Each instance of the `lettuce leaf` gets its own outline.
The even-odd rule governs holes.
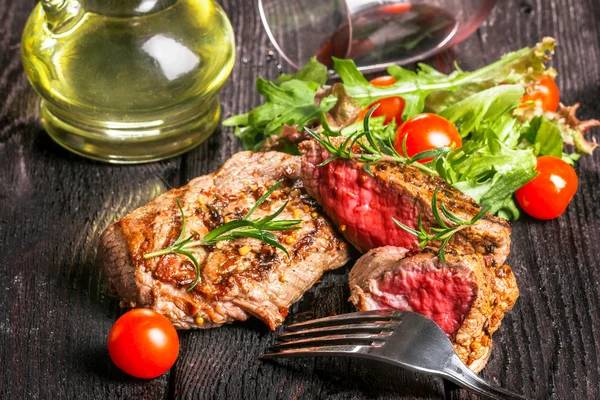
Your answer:
[[[542,75],[548,73],[545,63],[549,58],[555,47],[555,39],[546,38],[534,48],[525,48],[519,51],[506,54],[498,61],[487,66],[472,72],[465,72],[458,69],[449,75],[444,74],[427,65],[419,64],[417,71],[411,71],[395,65],[388,68],[388,74],[396,78],[396,83],[390,86],[382,87],[371,85],[357,68],[352,60],[347,60],[334,58],[334,69],[341,78],[348,93],[362,105],[366,106],[383,97],[400,96],[405,99],[406,105],[403,115],[404,120],[424,111],[428,96],[435,93],[458,92],[453,96],[439,94],[434,97],[435,101],[427,101],[428,107],[439,113],[448,106],[474,93],[502,83],[511,84],[522,84],[536,80]]]
[[[228,117],[222,125],[235,127],[235,135],[241,139],[245,148],[256,151],[271,149],[297,154],[297,143],[303,139],[303,127],[308,126],[328,136],[347,136],[364,131],[364,121],[356,121],[361,109],[384,97],[401,96],[406,102],[403,114],[403,121],[422,112],[433,112],[451,121],[457,128],[462,138],[462,146],[434,159],[427,166],[456,188],[490,209],[492,213],[507,219],[517,219],[521,215],[512,194],[536,176],[536,157],[546,155],[558,157],[573,165],[581,153],[591,153],[597,145],[594,140],[587,141],[585,134],[592,127],[600,125],[598,120],[579,121],[575,115],[578,105],[570,107],[561,106],[555,114],[533,107],[522,107],[521,100],[527,88],[544,75],[556,76],[556,71],[545,66],[556,46],[554,39],[544,38],[542,42],[533,47],[506,54],[498,61],[472,72],[465,72],[458,68],[450,74],[444,74],[425,64],[419,64],[416,72],[395,65],[388,68],[388,74],[397,79],[393,85],[382,87],[372,85],[350,60],[334,59],[333,68],[342,81],[331,86],[325,85],[328,75],[327,68],[314,59],[295,75],[283,75],[273,82],[257,78],[256,89],[265,99],[265,103],[247,113]],[[370,132],[385,143],[393,143],[397,128],[396,122],[385,124],[384,116],[369,119]],[[577,153],[567,154],[574,148]]]

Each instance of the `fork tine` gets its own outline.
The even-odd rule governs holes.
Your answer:
[[[374,311],[360,312],[354,313],[342,314],[323,318],[315,319],[290,325],[287,328],[291,330],[307,329],[314,328],[326,325],[342,325],[356,323],[382,321],[380,322],[401,321],[402,317],[402,313],[397,311],[387,310],[376,310]]]
[[[391,336],[392,332],[386,333],[378,333],[374,334],[370,333],[360,333],[352,334],[332,335],[322,336],[311,338],[293,340],[279,343],[271,347],[271,349],[281,349],[293,347],[310,347],[330,345],[343,345],[347,344],[362,345],[368,345],[376,347],[381,347],[389,336]]]
[[[277,349],[269,348],[266,353],[261,357],[265,358],[292,357],[315,356],[328,356],[351,355],[355,355],[363,353],[367,353],[371,350],[373,346],[363,345],[333,345],[329,346],[320,346],[292,349]]]
[[[369,333],[367,332],[375,333],[392,332],[394,328],[398,326],[398,322],[393,321],[388,323],[368,323],[332,326],[328,326],[317,328],[300,330],[284,333],[279,335],[278,339],[283,340],[301,337],[307,337],[320,336],[330,334]]]

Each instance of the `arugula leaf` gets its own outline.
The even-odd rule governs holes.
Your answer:
[[[304,125],[319,119],[322,113],[330,110],[335,104],[335,100],[329,99],[322,101],[318,105],[314,102],[317,91],[327,79],[327,68],[315,60],[311,60],[306,66],[295,75],[287,75],[274,82],[267,81],[262,78],[257,78],[256,85],[257,92],[265,97],[267,102],[245,114],[231,116],[222,122],[223,126],[235,126],[235,135],[241,139],[245,148],[256,151],[260,149],[266,138],[273,135],[278,135],[283,129],[284,125],[295,125],[300,131]]]
[[[320,86],[325,84],[328,78],[328,71],[326,66],[317,61],[316,57],[312,57],[306,65],[299,71],[295,74],[283,74],[273,82],[279,84],[289,80],[294,79],[309,82],[313,82],[319,84]]]

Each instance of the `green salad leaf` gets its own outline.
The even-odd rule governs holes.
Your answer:
[[[327,78],[327,68],[314,59],[295,75],[283,75],[276,82],[271,82],[259,77],[256,82],[256,88],[258,93],[265,97],[267,102],[245,114],[232,116],[223,121],[222,125],[235,127],[235,135],[241,139],[245,149],[256,151],[260,150],[266,138],[281,133],[285,125],[295,125],[300,129],[305,125],[319,119],[322,114],[335,106],[335,97],[324,99],[319,104],[315,104],[315,97],[319,88],[324,84]]]
[[[365,106],[383,97],[400,96],[405,99],[406,105],[403,115],[404,120],[424,111],[426,107],[426,101],[430,94],[438,93],[434,100],[427,102],[427,108],[438,113],[448,106],[475,92],[503,83],[512,84],[523,84],[537,80],[542,75],[549,72],[545,66],[550,54],[554,51],[555,43],[554,39],[547,38],[533,48],[525,48],[519,51],[506,54],[498,61],[473,72],[465,72],[458,69],[449,75],[444,74],[425,64],[418,64],[418,71],[411,71],[396,65],[389,67],[387,72],[396,79],[396,83],[390,86],[382,87],[371,85],[358,70],[352,60],[334,59],[334,69],[342,80],[347,91],[352,97]]]
[[[419,64],[415,72],[395,65],[386,70],[395,80],[394,84],[383,87],[372,85],[350,60],[333,58],[333,68],[342,81],[327,87],[328,69],[313,58],[304,68],[294,75],[284,75],[272,82],[257,78],[257,90],[265,99],[265,103],[245,114],[230,116],[223,124],[234,127],[245,148],[250,150],[273,149],[298,154],[297,143],[305,139],[305,131],[329,144],[327,137],[346,136],[348,141],[365,136],[373,142],[385,143],[392,152],[398,126],[395,120],[386,125],[384,115],[361,119],[361,110],[385,97],[401,96],[406,102],[402,117],[403,121],[423,112],[439,114],[454,124],[462,137],[462,147],[453,149],[446,148],[427,163],[418,165],[422,171],[439,176],[459,190],[473,198],[492,213],[507,219],[519,219],[520,212],[513,198],[513,193],[536,176],[536,156],[556,156],[573,165],[581,153],[590,154],[598,144],[585,138],[585,134],[591,127],[600,126],[600,120],[580,121],[574,116],[579,104],[570,107],[560,106],[557,112],[543,111],[534,104],[522,103],[523,95],[543,76],[556,76],[556,71],[546,65],[557,43],[551,38],[545,38],[535,46],[506,54],[500,60],[472,72],[467,72],[457,68],[447,75],[425,64]],[[367,146],[362,157],[370,161],[390,154],[367,154],[373,146]]]

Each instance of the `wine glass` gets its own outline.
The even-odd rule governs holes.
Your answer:
[[[393,64],[404,64],[428,57],[463,40],[477,29],[486,18],[495,4],[494,0],[303,0],[258,0],[258,6],[262,22],[273,45],[285,60],[298,70],[313,56],[326,65],[332,66],[332,57],[352,58],[362,72],[375,72]]]

